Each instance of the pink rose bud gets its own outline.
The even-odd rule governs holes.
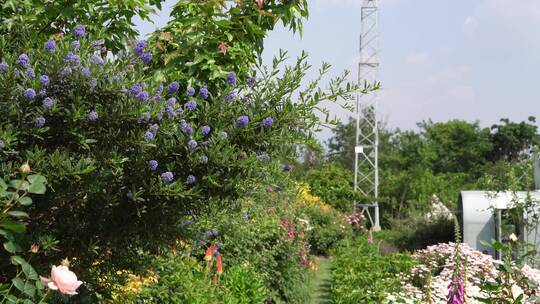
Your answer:
[[[31,253],[37,253],[39,249],[39,245],[35,244],[32,244],[30,250]]]
[[[60,293],[68,295],[77,295],[76,289],[83,283],[78,280],[76,275],[65,266],[53,266],[51,272],[51,278],[40,277],[42,283],[47,287],[52,290],[58,290]]]

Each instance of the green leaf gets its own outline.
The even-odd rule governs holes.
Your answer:
[[[1,222],[0,223],[0,227],[3,227],[16,233],[20,233],[24,232],[26,228],[25,224],[13,221],[6,220]]]
[[[1,177],[0,180],[0,191],[4,191],[7,190],[8,187],[4,180]]]
[[[21,265],[27,262],[20,256],[14,255],[16,256],[11,256],[11,258],[10,259],[12,264],[16,266],[17,265]]]
[[[21,278],[15,277],[17,278],[13,278],[12,281],[14,286],[21,291],[24,291],[24,287],[25,285]]]
[[[25,212],[17,210],[12,210],[14,211],[9,211],[8,214],[14,217],[20,217],[29,218],[29,215]]]
[[[44,177],[40,175],[31,175],[27,177],[30,183],[30,186],[28,190],[30,193],[39,194],[44,194],[46,191],[46,181],[45,177]]]
[[[5,250],[9,252],[10,253],[15,253],[19,251],[20,251],[20,247],[15,243],[11,241],[8,241],[3,244]]]
[[[10,186],[16,189],[20,190],[27,191],[29,187],[29,183],[27,181],[19,180],[11,180],[10,182]]]
[[[38,278],[38,274],[30,264],[26,262],[25,261],[22,265],[22,269],[27,278],[31,280],[37,280]]]
[[[31,205],[32,203],[32,199],[29,197],[26,196],[21,198],[18,201],[21,205],[26,206]]]

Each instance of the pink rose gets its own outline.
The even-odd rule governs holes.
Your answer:
[[[77,276],[65,266],[52,266],[51,275],[51,279],[40,277],[42,283],[50,289],[53,290],[58,290],[61,294],[73,295],[77,294],[76,289],[83,283],[80,281],[78,281]]]

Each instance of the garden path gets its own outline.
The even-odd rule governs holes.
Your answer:
[[[319,256],[315,257],[315,261],[319,267],[314,277],[310,283],[310,293],[311,295],[310,304],[327,304],[331,303],[331,285],[332,281],[331,268],[331,258]]]

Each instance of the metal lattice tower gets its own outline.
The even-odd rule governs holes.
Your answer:
[[[354,204],[358,208],[362,208],[361,213],[367,213],[374,230],[380,230],[379,216],[378,197],[379,176],[378,173],[378,147],[379,137],[378,132],[377,109],[378,97],[376,92],[370,92],[357,97],[356,116],[356,131],[355,164],[354,186],[355,190],[367,197],[372,198],[372,202],[368,204]],[[360,85],[378,83],[379,58],[378,57],[379,44],[378,19],[378,0],[364,0],[361,13],[360,56],[358,70],[358,81]],[[374,218],[370,217],[372,208],[374,212]]]

